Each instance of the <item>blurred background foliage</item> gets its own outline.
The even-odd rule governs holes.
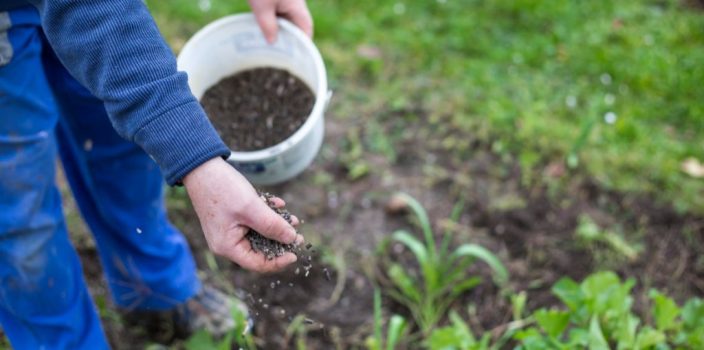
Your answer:
[[[700,172],[704,155],[704,25],[704,14],[699,4],[680,0],[624,0],[620,1],[462,0],[408,1],[384,0],[309,0],[315,23],[315,40],[327,64],[332,89],[343,92],[345,99],[336,101],[334,117],[367,119],[390,117],[421,109],[425,115],[404,117],[404,123],[419,123],[441,135],[444,130],[455,130],[492,143],[494,151],[516,154],[525,172],[533,172],[550,163],[563,162],[567,169],[579,169],[606,188],[629,192],[649,193],[683,211],[704,212],[704,181]],[[245,1],[219,0],[173,0],[168,2],[147,0],[164,34],[176,51],[199,28],[218,17],[249,10]],[[447,142],[449,151],[463,150],[462,138]]]

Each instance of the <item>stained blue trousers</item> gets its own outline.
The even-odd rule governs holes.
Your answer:
[[[10,22],[9,28],[0,28],[0,38],[12,47],[1,51],[0,70],[0,324],[15,349],[100,349],[108,347],[95,307],[86,287],[78,257],[69,240],[62,210],[60,194],[55,181],[58,154],[79,208],[96,241],[102,267],[115,304],[126,309],[168,309],[194,295],[200,288],[193,259],[184,237],[167,221],[163,196],[163,180],[157,165],[137,146],[120,138],[112,128],[102,103],[71,77],[53,53],[42,33],[35,8],[22,8],[0,14],[0,21]]]

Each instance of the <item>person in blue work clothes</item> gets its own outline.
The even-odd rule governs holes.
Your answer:
[[[270,261],[253,252],[244,236],[249,227],[283,243],[303,242],[293,227],[268,208],[245,178],[223,160],[229,153],[188,88],[186,74],[176,70],[175,58],[163,39],[142,0],[83,1],[79,0],[0,0],[0,324],[15,349],[101,349],[109,347],[83,277],[78,257],[69,241],[56,182],[55,161],[58,153],[76,201],[95,238],[101,262],[115,305],[126,311],[171,311],[178,323],[190,331],[203,327],[220,334],[233,326],[228,311],[229,299],[217,290],[199,283],[193,258],[182,234],[167,221],[163,200],[163,183],[184,184],[199,218],[210,249],[245,268],[263,272],[280,269],[296,260],[292,253]],[[287,17],[310,35],[313,23],[304,0],[250,0],[250,5],[268,42],[276,41],[276,15]]]

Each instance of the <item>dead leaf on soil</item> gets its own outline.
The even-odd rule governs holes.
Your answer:
[[[697,178],[704,178],[704,164],[694,157],[691,157],[686,159],[682,162],[681,167],[682,171],[691,176]]]
[[[386,212],[391,215],[398,214],[405,212],[408,207],[408,203],[402,196],[398,195],[393,195],[387,202],[385,206]]]
[[[547,165],[544,170],[544,174],[550,177],[554,178],[558,178],[564,176],[566,171],[565,166],[563,161],[554,161]]]
[[[370,59],[377,59],[381,57],[381,51],[378,47],[369,45],[361,45],[357,47],[357,55],[363,58]]]

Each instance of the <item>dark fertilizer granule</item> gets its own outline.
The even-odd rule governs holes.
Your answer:
[[[232,149],[238,151],[249,151],[263,149],[277,144],[285,140],[299,129],[309,116],[315,103],[315,96],[309,87],[299,79],[285,70],[267,67],[241,71],[220,81],[205,92],[200,102],[224,142]]]
[[[287,252],[293,253],[300,257],[303,256],[301,247],[294,244],[285,244],[265,237],[256,231],[250,229],[250,231],[245,236],[249,241],[253,250],[264,254],[267,260],[271,260],[282,255]],[[276,208],[272,200],[274,196],[265,192],[260,192],[259,195],[267,204],[267,205],[290,224],[292,223],[291,214],[285,209]],[[312,246],[306,243],[305,250],[309,250]],[[305,257],[310,260],[312,256]]]

